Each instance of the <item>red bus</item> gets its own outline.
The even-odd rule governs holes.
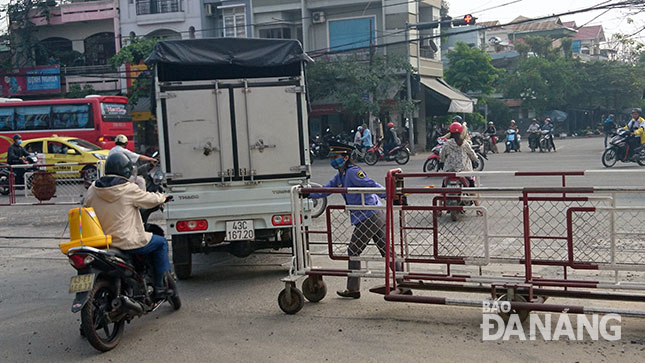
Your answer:
[[[24,140],[43,137],[48,137],[54,135],[76,137],[89,141],[105,149],[113,148],[115,137],[120,134],[126,135],[130,141],[127,148],[134,151],[133,130],[132,118],[127,108],[128,98],[121,96],[89,96],[79,99],[55,99],[28,101],[14,98],[6,99],[0,99],[0,160],[6,160],[6,153],[14,134],[19,133]]]

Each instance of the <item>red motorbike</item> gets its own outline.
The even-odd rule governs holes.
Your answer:
[[[381,137],[373,147],[368,150],[364,157],[366,164],[370,165],[374,165],[380,160],[390,161],[394,160],[397,163],[401,165],[407,164],[409,160],[410,156],[410,151],[407,144],[397,146],[385,153],[382,146],[383,140]]]
[[[424,162],[423,171],[426,172],[432,172],[440,170],[440,153],[447,139],[443,137],[439,137],[437,140],[437,144],[432,150],[425,163]],[[473,170],[478,171],[482,171],[484,168],[484,160],[488,158],[480,151],[481,145],[477,144],[473,144],[472,147],[478,157],[478,161],[473,161]]]

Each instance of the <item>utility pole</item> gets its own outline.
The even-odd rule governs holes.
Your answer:
[[[373,61],[374,52],[373,41],[374,43],[373,34],[374,25],[371,19],[370,21],[369,40],[369,66],[370,72],[371,72]],[[371,131],[373,132],[374,130],[371,111],[372,110],[368,111],[368,117],[367,124],[368,124]],[[369,101],[373,102],[373,95],[368,93]]]
[[[413,154],[415,153],[414,140],[414,128],[411,111],[407,110],[406,115],[406,120],[408,123],[408,137],[411,153]],[[406,21],[405,28],[405,34],[406,56],[406,62],[410,63],[410,42],[409,37],[410,24]],[[411,81],[411,72],[408,66],[406,78],[407,100],[409,104],[412,100]]]

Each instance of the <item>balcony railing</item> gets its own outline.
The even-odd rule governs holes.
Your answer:
[[[136,3],[136,11],[137,15],[159,14],[163,13],[182,12],[181,0],[138,0]]]

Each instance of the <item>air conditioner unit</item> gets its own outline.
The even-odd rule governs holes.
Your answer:
[[[325,13],[321,11],[315,11],[317,12],[312,12],[312,21],[314,24],[318,24],[323,23],[326,21],[325,17]]]
[[[216,6],[213,4],[205,4],[205,8],[206,16],[215,16],[216,14]]]

